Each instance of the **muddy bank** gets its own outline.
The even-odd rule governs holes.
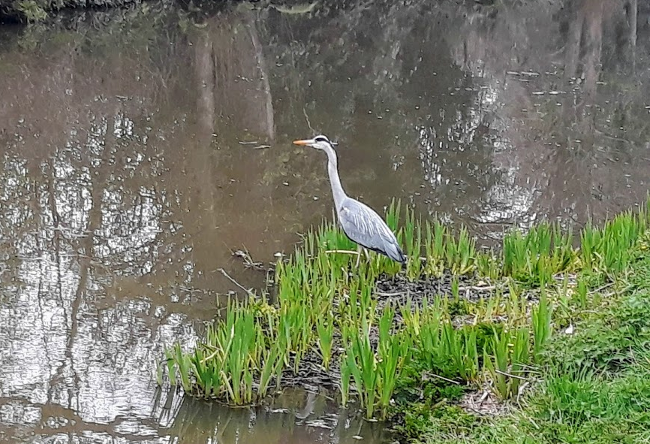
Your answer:
[[[49,15],[60,10],[70,8],[95,8],[118,7],[139,3],[139,0],[53,0],[0,0],[0,23],[5,22],[36,22],[46,20]]]
[[[62,11],[69,10],[100,10],[110,8],[123,8],[142,4],[143,0],[0,0],[0,25],[9,22],[27,23],[43,21]],[[163,0],[154,3],[161,3],[170,7],[175,6],[190,11],[209,15],[229,4],[244,2],[240,0],[206,0],[202,1],[180,0],[176,1],[170,0]],[[265,0],[253,0],[249,3],[255,4],[259,7],[272,7],[290,13],[299,13],[310,10],[314,4],[297,0],[283,0],[272,2]]]

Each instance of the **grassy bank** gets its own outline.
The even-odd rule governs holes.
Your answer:
[[[441,223],[416,220],[411,212],[393,204],[387,213],[387,222],[396,229],[410,259],[405,270],[380,255],[355,267],[354,246],[333,225],[324,225],[305,236],[304,241],[288,261],[278,263],[275,271],[276,293],[273,301],[266,293],[245,302],[232,302],[221,319],[209,326],[204,341],[187,354],[178,346],[168,350],[166,374],[189,393],[238,405],[260,402],[279,387],[316,381],[337,393],[342,404],[355,401],[368,418],[391,419],[403,437],[438,442],[598,442],[611,432],[648,439],[647,413],[650,396],[648,352],[650,261],[645,255],[650,223],[650,202],[640,210],[619,215],[602,227],[586,226],[579,234],[581,248],[574,248],[574,236],[551,224],[540,224],[525,234],[514,231],[505,235],[502,248],[494,251],[478,251],[466,230],[451,231]]]

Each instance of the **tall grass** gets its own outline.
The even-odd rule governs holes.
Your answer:
[[[363,318],[359,329],[355,326],[344,327],[344,341],[346,345],[346,353],[341,363],[341,373],[347,377],[351,376],[362,407],[366,410],[366,418],[372,418],[377,407],[380,411],[382,418],[386,416],[397,382],[400,372],[409,358],[410,352],[410,342],[408,337],[399,332],[392,332],[394,321],[394,311],[392,307],[386,306],[383,311],[377,327],[370,321]],[[374,329],[378,332],[373,334]]]
[[[637,213],[627,211],[606,222],[603,228],[595,228],[590,221],[581,232],[581,258],[585,268],[608,274],[619,273],[628,267],[631,259],[630,252],[642,234],[646,232],[650,223],[648,207],[642,209]]]
[[[550,281],[553,275],[565,271],[571,270],[574,264],[575,254],[572,244],[573,235],[571,231],[563,233],[559,224],[551,224],[544,222],[530,229],[525,235],[517,229],[505,235],[503,242],[503,268],[504,274],[521,281],[537,284]]]

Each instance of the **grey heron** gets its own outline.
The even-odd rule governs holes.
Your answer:
[[[365,204],[347,196],[341,184],[337,166],[337,155],[332,143],[325,135],[319,135],[311,139],[299,140],[292,142],[297,145],[307,146],[324,151],[328,158],[328,172],[337,216],[340,225],[347,237],[358,245],[358,254],[362,247],[382,254],[404,265],[406,262],[406,258],[394,234],[384,221],[375,211]],[[356,261],[358,266],[360,253]]]

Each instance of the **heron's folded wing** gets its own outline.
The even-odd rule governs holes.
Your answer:
[[[339,220],[342,227],[347,236],[357,243],[367,248],[377,250],[386,251],[387,244],[396,243],[395,236],[380,216],[373,210],[364,204],[352,199],[347,199],[342,205],[339,211]]]

